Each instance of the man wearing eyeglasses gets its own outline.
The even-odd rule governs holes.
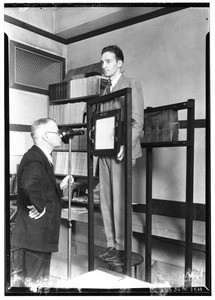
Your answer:
[[[61,202],[62,190],[68,186],[68,181],[72,183],[73,179],[68,174],[58,185],[55,178],[51,154],[53,150],[61,145],[61,140],[58,128],[56,123],[53,119],[47,118],[42,118],[34,122],[31,128],[31,134],[34,144],[24,155],[20,163],[17,174],[17,184],[18,188],[17,197],[17,215],[12,235],[11,243],[12,247],[18,247],[22,248],[23,261],[22,268],[22,282],[24,286],[29,286],[33,283],[37,283],[41,286],[46,286],[49,278],[51,257],[52,252],[58,252],[59,233],[61,217]]]

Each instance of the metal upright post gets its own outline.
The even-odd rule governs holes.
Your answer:
[[[205,188],[206,210],[207,208],[206,215],[206,246],[206,264],[205,268],[209,271],[208,274],[210,274],[211,266],[212,266],[211,261],[211,212],[212,214],[211,205],[211,117],[212,113],[211,109],[210,88],[210,54],[210,32],[208,32],[206,36],[206,143],[205,147],[206,157],[206,163],[205,172],[206,176],[205,181],[206,190]],[[211,289],[211,275],[206,276],[206,285],[210,291]]]
[[[70,279],[71,279],[71,263],[72,259],[71,246],[72,240],[71,236],[72,232],[72,227],[71,208],[71,199],[72,195],[71,184],[71,164],[71,138],[69,138],[69,155],[68,168],[68,172],[70,176],[69,178],[68,193],[68,224],[67,222],[68,229],[68,233],[67,252],[67,278]]]
[[[125,159],[124,163],[125,167],[124,173],[125,181],[124,210],[124,227],[125,239],[124,243],[125,253],[124,274],[131,276],[131,264],[132,242],[132,145],[131,141],[132,133],[132,127],[131,120],[132,120],[131,89],[127,89],[127,93],[125,95],[124,104],[125,102],[124,125],[125,128],[124,133],[125,155]]]
[[[88,104],[87,109],[87,128],[88,138],[87,136],[88,142],[88,153],[87,158],[88,156],[88,263],[89,263],[88,267],[89,271],[94,270],[94,207],[93,186],[93,156],[91,150],[91,142],[89,138],[91,129],[92,108],[92,106]]]
[[[185,251],[185,287],[191,287],[192,283],[192,260],[193,226],[193,183],[194,161],[194,115],[195,101],[191,98],[187,103],[188,110],[187,127],[187,141],[189,142],[187,148],[187,157],[186,184],[186,223],[185,227],[186,227],[185,233],[186,231],[185,242],[186,246]]]
[[[151,251],[152,245],[152,148],[150,147],[146,149],[146,237],[145,244],[146,242],[145,249],[145,274],[146,280],[147,282],[151,282],[151,255],[152,249]]]

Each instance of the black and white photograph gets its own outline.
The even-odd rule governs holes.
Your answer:
[[[4,265],[4,296],[212,296],[212,250],[211,151],[211,35],[211,2],[82,2],[7,2],[3,7],[4,53]]]

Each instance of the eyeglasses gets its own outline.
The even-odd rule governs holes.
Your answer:
[[[51,133],[56,134],[60,136],[60,134],[59,130],[55,132],[53,131],[47,131],[47,133]]]

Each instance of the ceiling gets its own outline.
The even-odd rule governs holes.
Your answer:
[[[93,36],[124,27],[140,22],[164,15],[184,8],[185,7],[172,7],[168,5],[167,7],[158,5],[150,6],[135,4],[135,6],[130,4],[117,5],[90,5],[92,4],[84,5],[68,6],[68,4],[64,6],[49,5],[45,7],[40,5],[35,4],[34,6],[18,5],[5,6],[5,21],[24,28],[47,36],[65,44],[79,41]]]
[[[108,26],[112,26],[117,23],[131,19],[135,17],[143,15],[157,10],[162,8],[154,7],[100,7],[82,8],[62,8],[56,11],[56,35],[67,39],[73,37],[77,35],[81,35],[95,30],[99,30],[100,28]]]

